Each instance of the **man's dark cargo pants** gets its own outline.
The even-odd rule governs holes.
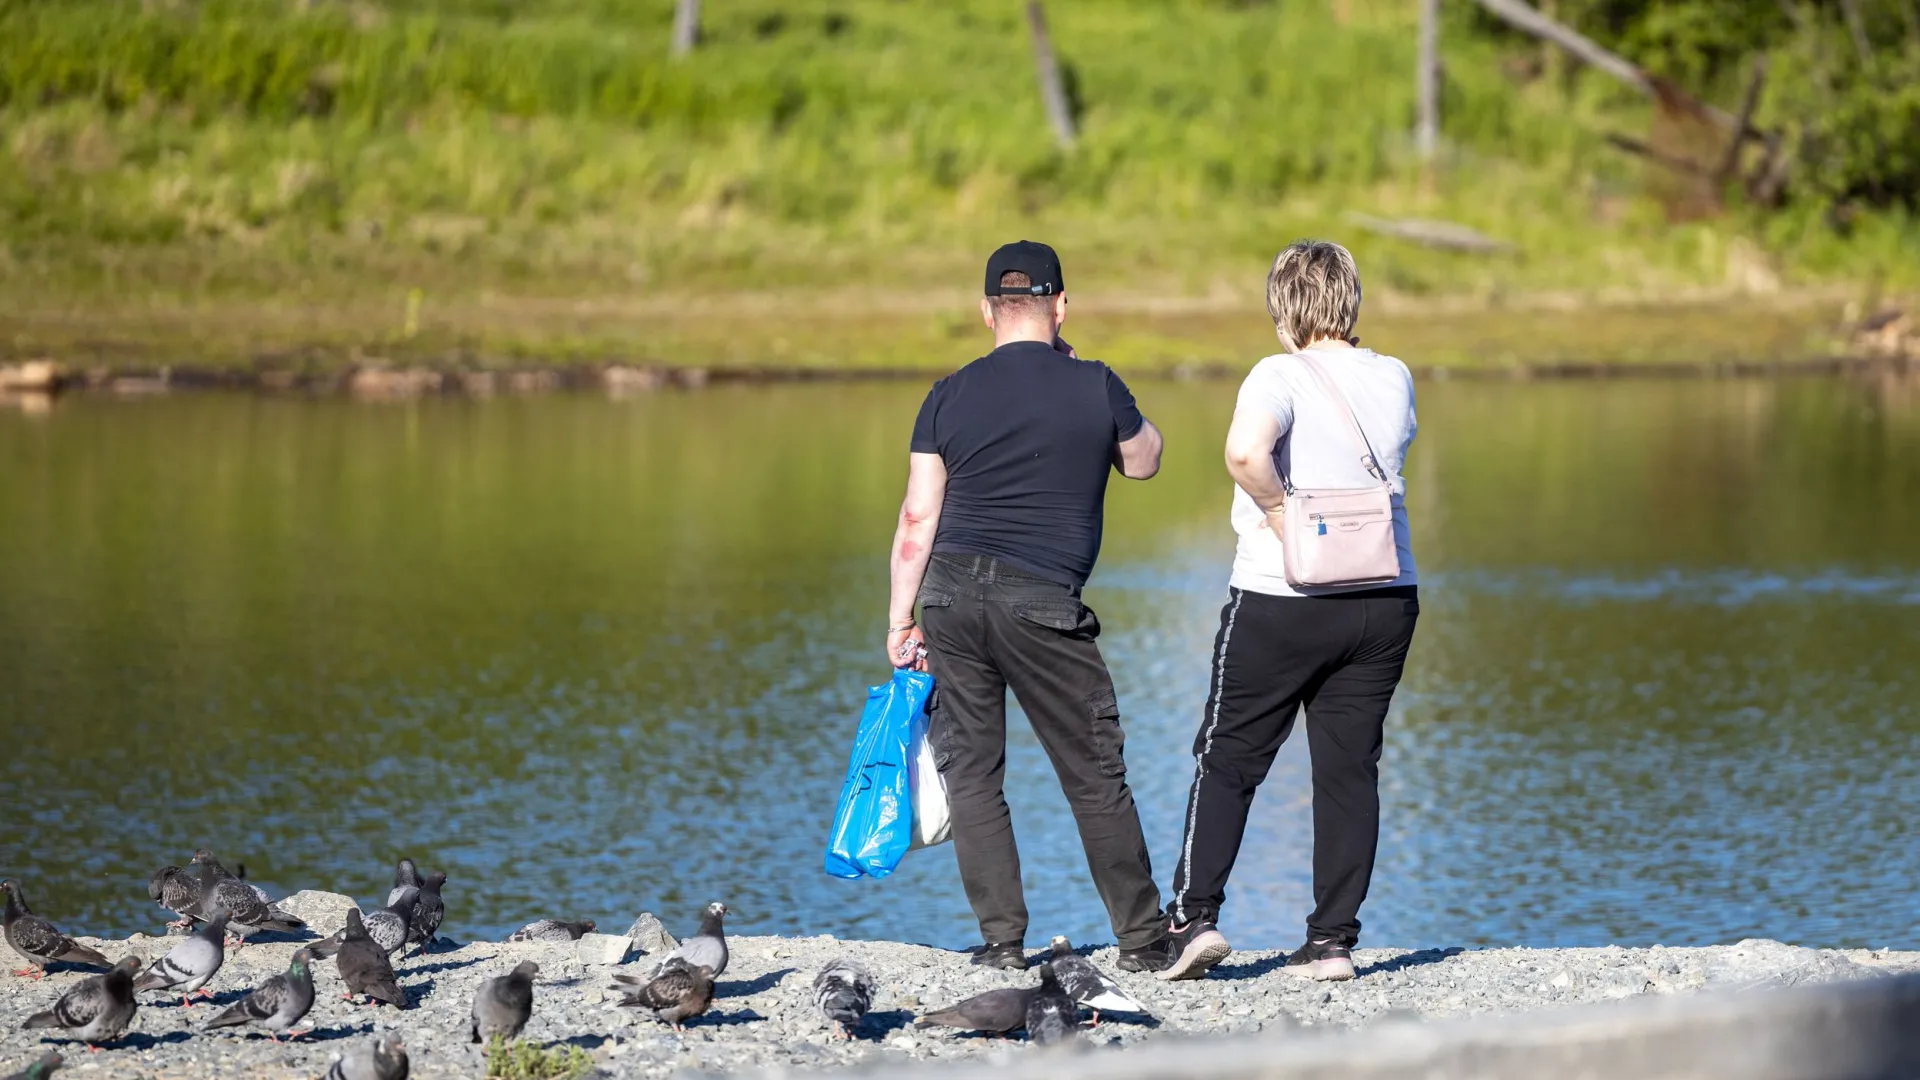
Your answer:
[[[989,556],[935,554],[919,595],[930,669],[937,682],[929,731],[948,793],[956,855],[967,894],[987,943],[1022,940],[1028,929],[1019,858],[1003,788],[1006,759],[1006,691],[1011,687],[1056,771],[1077,823],[1093,879],[1122,949],[1143,948],[1165,935],[1165,924],[1137,811],[1126,777],[1121,726],[1112,680],[1096,644],[1100,624],[1074,587],[1038,578]]]

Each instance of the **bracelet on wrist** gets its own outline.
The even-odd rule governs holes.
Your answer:
[[[915,621],[910,620],[902,624],[888,627],[888,634],[903,632],[914,629],[917,625]]]

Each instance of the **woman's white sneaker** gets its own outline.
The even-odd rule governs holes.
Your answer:
[[[1344,981],[1353,979],[1356,973],[1349,947],[1337,940],[1331,939],[1316,941],[1310,938],[1302,947],[1289,956],[1282,970],[1289,974],[1318,981]]]
[[[1176,951],[1172,965],[1155,975],[1158,979],[1171,981],[1201,979],[1209,969],[1227,957],[1231,951],[1229,943],[1210,921],[1196,919],[1184,927],[1172,926],[1169,930],[1168,940]]]

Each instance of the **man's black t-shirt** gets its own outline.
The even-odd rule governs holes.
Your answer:
[[[1144,421],[1126,384],[1102,363],[1074,359],[1041,342],[1014,342],[1000,347],[935,384],[922,405],[913,430],[911,452],[941,454],[948,473],[947,490],[935,541],[934,552],[990,555],[1047,580],[1082,586],[1092,571],[1101,543],[1104,495],[1117,443],[1137,435]]]

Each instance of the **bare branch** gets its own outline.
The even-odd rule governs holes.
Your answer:
[[[1039,0],[1027,0],[1026,9],[1041,96],[1057,140],[1063,150],[1071,148],[1076,136],[1075,127],[1064,85],[1053,52],[1043,10]]]
[[[671,54],[676,57],[682,57],[692,52],[699,38],[700,10],[700,0],[677,0],[671,38]]]

